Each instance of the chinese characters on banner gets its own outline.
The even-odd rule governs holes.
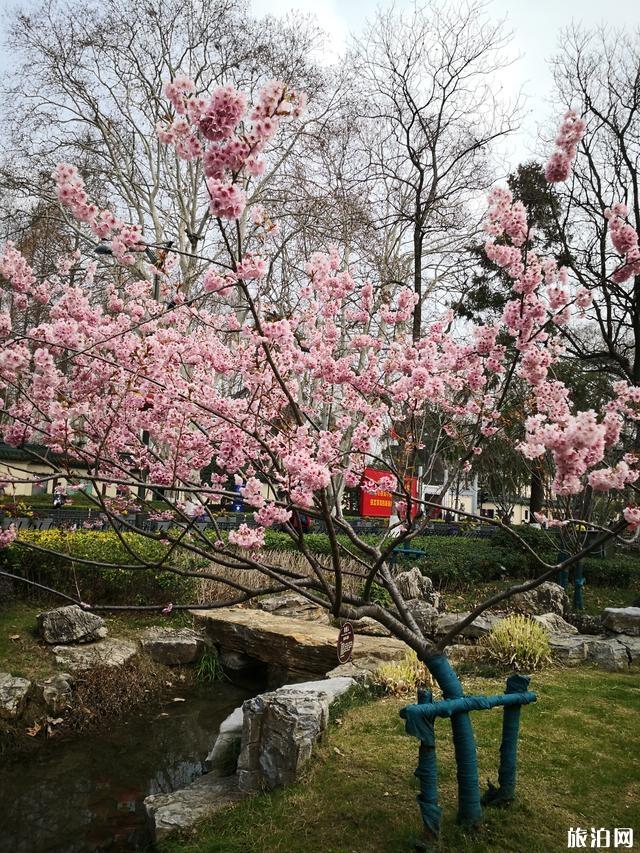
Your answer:
[[[360,490],[360,515],[367,517],[388,517],[392,514],[393,504],[393,497],[389,491],[381,490],[373,492],[367,490],[361,485]],[[364,479],[377,483],[381,479],[389,476],[389,472],[368,467],[364,471]],[[414,477],[407,477],[404,482],[412,497],[418,498],[418,479]],[[418,512],[418,504],[413,504],[412,509],[412,518]]]

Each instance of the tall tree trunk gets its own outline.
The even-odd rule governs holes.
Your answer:
[[[544,486],[542,465],[539,460],[534,460],[531,476],[530,487],[530,501],[529,505],[530,521],[534,522],[536,513],[541,513],[544,505]]]

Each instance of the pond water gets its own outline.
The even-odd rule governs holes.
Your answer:
[[[244,700],[255,693],[226,683],[217,682],[210,685],[173,690],[162,702],[145,711],[115,722],[106,730],[65,740],[52,739],[31,752],[0,757],[0,853],[88,853],[152,849],[143,802],[146,795],[173,791],[188,784],[205,771],[204,760],[225,717]],[[186,701],[173,702],[175,696]]]

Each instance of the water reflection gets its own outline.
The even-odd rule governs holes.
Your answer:
[[[238,687],[217,683],[210,686],[177,693],[188,701],[181,703],[168,702],[161,707],[114,724],[110,730],[68,741],[51,741],[29,754],[4,758],[0,767],[0,853],[93,853],[97,851],[122,851],[146,848],[150,842],[143,802],[146,795],[167,792],[186,785],[204,771],[203,762],[222,720],[251,693]]]

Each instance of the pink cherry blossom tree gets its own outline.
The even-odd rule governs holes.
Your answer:
[[[491,190],[485,222],[487,255],[509,275],[513,289],[499,322],[472,327],[449,311],[414,331],[415,289],[400,285],[389,303],[375,302],[375,285],[341,264],[338,249],[313,253],[295,276],[295,312],[280,318],[262,283],[270,263],[270,234],[276,226],[263,207],[247,208],[251,185],[268,163],[269,148],[284,122],[296,122],[304,107],[304,95],[278,81],[267,84],[250,107],[243,93],[225,85],[201,97],[190,79],[178,75],[164,86],[169,118],[157,133],[182,159],[203,166],[203,191],[227,254],[210,260],[197,288],[184,297],[175,252],[160,261],[141,228],[91,200],[76,167],[60,163],[55,172],[58,200],[112,259],[112,268],[101,271],[73,256],[60,259],[57,274],[42,281],[10,243],[1,254],[2,295],[0,369],[3,396],[2,439],[14,445],[40,445],[89,467],[96,505],[113,521],[129,506],[159,499],[181,524],[160,533],[124,521],[124,527],[165,545],[155,568],[212,580],[230,590],[223,600],[171,605],[164,608],[229,606],[269,593],[293,590],[340,619],[374,618],[417,653],[450,699],[462,695],[462,686],[446,658],[447,645],[479,614],[516,593],[534,588],[589,553],[587,548],[557,565],[544,562],[510,526],[504,529],[539,562],[539,575],[486,599],[437,642],[401,594],[390,564],[394,548],[423,534],[433,502],[414,496],[408,482],[418,454],[427,446],[454,459],[450,480],[471,469],[486,440],[503,430],[502,409],[515,376],[529,387],[525,440],[514,450],[533,460],[545,455],[554,467],[556,495],[576,494],[586,485],[620,494],[623,510],[589,547],[640,526],[640,509],[635,503],[638,458],[622,453],[621,434],[640,419],[640,388],[620,381],[614,399],[601,411],[578,411],[554,370],[564,350],[558,332],[589,306],[589,295],[552,259],[529,251],[525,210],[505,188]],[[368,487],[393,491],[401,521],[375,541],[361,536],[342,511],[342,487],[361,485],[367,466],[385,470],[385,477]],[[478,819],[479,793],[473,736],[468,714],[455,715],[459,784],[471,799],[470,822]],[[546,172],[550,181],[566,180],[585,124],[570,110],[564,117]],[[276,566],[264,544],[267,529],[284,528],[301,555],[303,569]],[[254,517],[224,537],[215,513],[220,500],[234,498],[233,480]],[[633,263],[635,241],[621,204],[607,210],[620,266]],[[309,546],[299,514],[307,514],[324,525],[331,558],[325,563]],[[35,302],[49,305],[47,319],[26,329],[12,327],[10,307]],[[100,495],[102,483],[118,484],[123,492],[114,504]],[[213,536],[197,527],[193,505],[211,521]],[[205,567],[185,570],[180,553],[198,558]],[[392,604],[375,603],[375,585],[385,588]],[[582,520],[551,514],[548,523],[572,525]],[[131,569],[142,564],[132,545],[122,540],[131,553]],[[402,436],[403,452],[391,452],[392,436]],[[107,299],[93,299],[97,275]],[[2,546],[16,538],[12,528],[2,534]],[[51,462],[51,478],[66,472]]]

